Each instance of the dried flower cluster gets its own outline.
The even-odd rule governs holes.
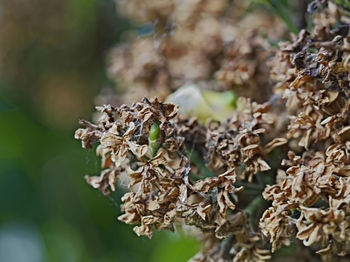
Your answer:
[[[131,45],[116,47],[112,53],[110,72],[117,80],[130,88],[130,93],[140,90],[135,96],[155,94],[161,98],[181,87],[164,102],[160,99],[143,100],[130,106],[105,105],[97,108],[100,113],[96,123],[80,121],[86,127],[76,130],[75,138],[82,140],[83,148],[90,148],[97,142],[97,153],[102,159],[102,173],[98,176],[86,176],[87,183],[105,194],[115,191],[117,180],[127,183],[127,191],[122,198],[122,214],[118,219],[134,226],[136,234],[151,237],[154,230],[194,227],[196,234],[203,243],[203,249],[190,260],[194,262],[229,261],[268,261],[280,258],[274,251],[290,246],[304,254],[308,247],[310,257],[308,261],[341,261],[340,256],[346,257],[350,252],[350,91],[350,16],[345,4],[324,0],[313,1],[307,8],[313,20],[309,30],[303,29],[289,41],[280,42],[278,49],[268,45],[269,37],[282,37],[283,31],[276,20],[257,13],[254,21],[261,21],[253,27],[244,14],[245,6],[222,0],[203,1],[143,1],[132,0],[118,2],[125,15],[141,21],[157,21],[154,31],[165,33],[155,41],[148,37],[132,38]],[[231,89],[250,97],[233,100],[213,91]],[[272,32],[265,40],[256,30],[264,21]],[[256,96],[269,101],[261,104],[252,101]],[[185,83],[197,83],[186,89]],[[226,111],[219,117],[215,116],[221,110]],[[184,111],[180,107],[189,107]]]
[[[258,104],[245,100],[238,102],[243,109],[235,111],[233,118],[226,123],[210,122],[205,127],[194,119],[183,119],[177,115],[178,107],[172,104],[164,104],[155,99],[151,101],[145,99],[140,103],[136,103],[130,107],[124,105],[120,107],[106,106],[96,108],[102,113],[97,124],[81,121],[86,128],[76,130],[76,138],[81,139],[84,148],[89,148],[93,142],[98,142],[97,153],[102,159],[102,171],[100,176],[86,177],[87,182],[92,186],[99,189],[105,194],[115,190],[116,179],[127,179],[129,191],[122,197],[124,214],[118,218],[128,224],[140,224],[134,228],[136,234],[151,237],[154,226],[158,230],[165,228],[173,230],[175,224],[182,224],[192,225],[211,235],[210,242],[217,241],[217,246],[224,245],[222,239],[235,237],[229,241],[240,248],[233,256],[244,257],[257,256],[268,257],[265,251],[261,251],[260,233],[254,232],[247,225],[247,215],[243,210],[250,203],[243,203],[239,209],[239,195],[244,189],[243,182],[247,175],[252,182],[254,174],[271,168],[263,159],[264,155],[274,147],[286,143],[282,139],[268,143],[266,147],[262,145],[264,126],[272,126],[273,118],[267,114],[267,106]],[[153,125],[159,125],[159,131],[154,140],[152,130]],[[208,165],[211,169],[205,166],[203,160],[209,158]],[[240,166],[244,163],[245,167]]]
[[[295,235],[306,246],[313,246],[325,260],[335,255],[345,255],[349,250],[349,188],[350,184],[349,125],[349,69],[348,65],[349,49],[348,36],[349,26],[342,17],[343,13],[336,5],[326,1],[314,1],[308,8],[315,12],[314,27],[312,32],[302,30],[292,42],[282,43],[274,73],[274,77],[279,80],[275,88],[287,101],[287,107],[292,113],[288,127],[287,137],[292,141],[296,140],[299,146],[307,150],[300,156],[289,150],[288,159],[281,162],[287,169],[278,171],[275,185],[266,187],[264,194],[265,199],[273,201],[272,205],[263,215],[260,224],[264,234],[270,237],[273,250],[290,243],[290,238]],[[302,151],[295,146],[290,149]]]
[[[206,147],[208,148],[209,158],[208,166],[214,169],[220,168],[229,169],[238,167],[244,163],[243,169],[240,175],[243,180],[247,177],[250,183],[254,175],[260,171],[266,171],[270,169],[269,165],[263,160],[262,156],[264,151],[261,142],[260,136],[266,132],[266,128],[270,129],[274,121],[273,116],[268,114],[269,107],[268,104],[261,105],[242,100],[241,103],[243,106],[242,112],[237,112],[229,119],[225,123],[215,122],[209,122],[207,136],[208,137]],[[265,153],[270,151],[276,146],[281,145],[287,142],[285,139],[277,139],[270,142],[265,149]]]
[[[117,83],[119,88],[126,87],[127,91],[124,95],[124,102],[130,102],[138,100],[144,96],[164,98],[170,93],[190,81],[200,83],[207,88],[221,90],[234,89],[246,96],[253,97],[260,100],[267,99],[266,92],[271,86],[268,80],[268,70],[264,64],[271,54],[266,35],[273,39],[283,34],[284,25],[279,20],[263,12],[257,11],[245,16],[249,5],[244,1],[239,1],[233,5],[226,0],[187,0],[175,1],[171,0],[159,1],[149,1],[130,0],[118,2],[121,13],[142,22],[151,22],[146,29],[151,30],[151,34],[131,37],[129,43],[115,47],[110,56],[109,74]],[[260,89],[258,85],[265,85],[265,90]]]

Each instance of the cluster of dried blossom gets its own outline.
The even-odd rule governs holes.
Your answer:
[[[303,30],[290,42],[282,43],[274,62],[273,77],[277,80],[276,91],[286,99],[287,109],[291,114],[287,137],[291,141],[297,141],[297,145],[290,143],[289,157],[280,164],[286,168],[278,170],[275,185],[267,186],[263,194],[265,199],[273,201],[271,207],[265,211],[260,221],[260,226],[264,234],[270,237],[273,251],[284,245],[289,245],[291,237],[296,236],[306,246],[310,246],[326,260],[330,259],[335,255],[345,256],[350,250],[350,213],[349,204],[350,182],[349,178],[350,172],[350,125],[349,88],[350,74],[349,60],[350,56],[349,33],[349,19],[342,10],[332,3],[327,1],[314,1],[309,7],[310,11],[314,12],[314,28],[311,33]],[[301,155],[296,154],[293,150]]]
[[[215,248],[235,244],[235,252],[231,255],[238,258],[246,257],[246,261],[250,261],[251,256],[267,258],[269,253],[262,249],[261,234],[253,231],[248,225],[244,209],[250,202],[243,203],[238,209],[244,188],[241,184],[247,175],[252,181],[253,175],[270,168],[263,158],[272,148],[287,142],[280,139],[268,143],[264,141],[265,128],[273,124],[273,118],[266,112],[268,107],[245,100],[240,101],[242,109],[234,111],[234,115],[227,123],[209,122],[205,127],[194,119],[182,119],[178,114],[178,106],[171,104],[164,104],[155,99],[151,101],[144,98],[143,102],[136,103],[129,107],[125,105],[118,107],[109,106],[97,107],[101,114],[97,124],[81,121],[86,128],[76,130],[76,138],[81,139],[84,148],[90,148],[94,142],[98,142],[97,153],[102,159],[102,173],[98,176],[85,178],[92,187],[100,189],[105,195],[114,190],[117,178],[128,180],[128,192],[122,197],[124,214],[118,218],[128,224],[140,224],[133,229],[139,235],[152,236],[153,227],[159,230],[164,228],[174,230],[174,224],[184,224],[198,227],[207,237],[206,243],[215,243]],[[160,146],[153,156],[148,142],[151,126],[158,122],[160,131],[157,140]],[[209,170],[194,158],[195,154],[202,159],[208,159]],[[205,261],[199,259],[199,254],[193,261]],[[230,237],[229,244],[224,241]],[[242,169],[242,162],[247,166]]]
[[[313,31],[302,30],[290,41],[280,43],[278,49],[266,46],[267,40],[262,38],[253,30],[243,32],[246,17],[241,14],[244,7],[232,8],[232,3],[222,0],[202,1],[144,1],[131,0],[120,2],[120,8],[129,16],[142,21],[157,20],[157,30],[161,32],[174,23],[172,34],[164,35],[156,46],[151,38],[134,38],[129,46],[117,47],[113,52],[110,72],[134,91],[140,87],[140,95],[157,93],[162,97],[188,81],[193,81],[203,88],[217,89],[220,81],[222,89],[244,87],[257,95],[264,93],[272,96],[269,83],[274,83],[274,94],[268,103],[259,104],[246,98],[239,98],[227,121],[208,120],[204,125],[194,117],[179,114],[179,106],[145,98],[129,107],[105,105],[96,109],[101,113],[96,123],[80,121],[86,127],[76,130],[75,138],[82,140],[83,148],[91,148],[97,142],[97,153],[102,159],[102,173],[98,176],[86,176],[87,183],[105,194],[115,191],[117,179],[127,183],[127,191],[122,198],[122,214],[118,219],[134,226],[136,234],[151,237],[154,230],[192,227],[203,244],[203,249],[190,260],[194,262],[229,261],[267,261],[275,259],[272,253],[284,246],[294,245],[303,254],[319,254],[324,262],[350,254],[350,95],[349,91],[350,75],[350,18],[345,10],[327,0],[314,1],[307,7],[313,18]],[[232,33],[227,41],[227,32]],[[280,27],[276,21],[273,26]]]
[[[266,35],[271,39],[276,39],[284,33],[284,25],[277,18],[269,16],[266,12],[260,11],[251,12],[247,16],[248,3],[244,1],[238,1],[233,5],[227,0],[168,0],[162,1],[154,0],[148,1],[129,0],[117,2],[121,13],[140,22],[152,22],[152,30],[150,34],[131,36],[129,42],[124,45],[119,45],[112,50],[109,61],[109,75],[115,79],[121,91],[126,86],[126,91],[122,99],[124,103],[130,103],[143,97],[151,97],[156,96],[162,99],[181,86],[191,81],[198,83],[207,88],[221,90],[237,90],[244,95],[261,101],[267,98],[266,92],[261,92],[258,86],[265,85],[265,90],[273,88],[268,80],[269,71],[264,65],[271,53],[269,47]]]

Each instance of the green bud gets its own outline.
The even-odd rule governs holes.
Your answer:
[[[156,140],[158,138],[160,130],[159,125],[157,122],[154,122],[151,126],[149,134],[149,138],[152,142],[152,140]]]
[[[158,150],[160,145],[159,141],[157,141],[159,134],[160,130],[159,125],[157,122],[154,122],[151,126],[149,133],[149,145],[151,150],[151,154],[153,158],[156,154]]]

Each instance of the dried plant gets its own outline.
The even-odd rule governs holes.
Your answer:
[[[99,176],[86,176],[86,182],[106,195],[116,190],[116,180],[127,181],[127,191],[122,198],[122,214],[118,219],[128,224],[133,224],[136,234],[151,237],[154,230],[193,227],[196,235],[203,243],[203,249],[190,261],[269,261],[279,257],[277,250],[289,246],[298,250],[303,261],[339,261],[350,253],[350,109],[349,98],[350,48],[348,2],[320,0],[309,3],[308,10],[312,19],[312,31],[304,29],[275,48],[269,45],[267,39],[262,37],[256,27],[248,30],[245,26],[254,22],[245,22],[244,3],[233,8],[231,2],[219,0],[205,1],[146,1],[128,0],[119,3],[125,14],[141,21],[157,19],[157,33],[171,28],[172,34],[164,36],[156,47],[150,38],[134,38],[131,45],[118,47],[112,52],[110,74],[130,88],[128,92],[143,91],[139,95],[157,93],[161,97],[175,91],[165,102],[158,98],[121,106],[106,105],[97,107],[99,116],[95,123],[80,121],[86,127],[76,130],[75,138],[81,139],[83,148],[90,148],[97,142],[97,154],[101,157],[103,170]],[[274,22],[268,26],[276,29],[273,36],[282,37],[283,31],[279,23],[263,14],[254,18]],[[233,89],[242,97],[221,95],[217,90]],[[268,101],[260,104],[252,101],[259,94]],[[227,32],[235,32],[228,41]],[[182,86],[190,81],[192,86]]]

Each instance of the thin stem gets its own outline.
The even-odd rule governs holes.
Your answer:
[[[269,6],[276,14],[286,25],[289,30],[295,34],[299,33],[297,28],[293,23],[289,17],[287,16],[283,10],[283,5],[277,1],[269,0],[262,0],[262,2]]]
[[[262,176],[262,172],[261,174],[260,172],[256,174],[257,179],[260,186],[263,187],[265,184],[264,177]]]
[[[257,193],[258,192],[260,193],[262,191],[263,187],[262,185],[258,185],[249,183],[241,182],[237,182],[236,181],[235,186],[243,186],[245,189],[253,191]]]
[[[194,163],[202,174],[206,177],[212,177],[216,175],[208,168],[206,166],[203,162],[198,152],[195,150],[194,149],[190,151],[185,147],[184,146],[184,151],[185,155],[189,158],[190,162]]]
[[[245,212],[251,216],[252,216],[257,208],[265,201],[263,197],[260,194],[256,197],[255,197],[245,209]]]
[[[248,215],[249,217],[249,221],[251,226],[253,226],[253,216],[257,209],[263,204],[265,200],[263,198],[261,194],[257,195],[244,210]]]

